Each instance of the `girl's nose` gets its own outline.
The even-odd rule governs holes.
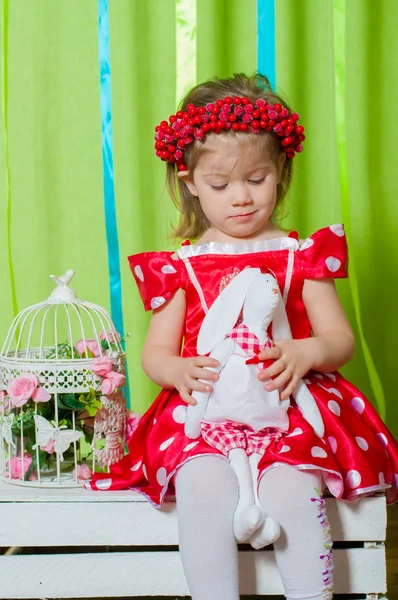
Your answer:
[[[233,205],[236,206],[251,204],[253,202],[252,201],[249,190],[244,186],[239,186],[235,191],[233,201]]]

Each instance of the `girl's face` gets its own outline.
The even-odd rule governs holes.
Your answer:
[[[205,237],[210,233],[214,241],[227,241],[231,238],[261,239],[273,226],[269,220],[275,208],[277,187],[280,179],[285,156],[282,152],[276,162],[261,144],[252,145],[247,137],[251,134],[244,134],[245,141],[237,137],[228,139],[228,135],[210,135],[205,143],[205,150],[192,173],[188,171],[180,174],[192,194],[198,197],[203,211],[211,225]]]

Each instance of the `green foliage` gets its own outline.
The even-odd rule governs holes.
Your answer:
[[[52,348],[46,353],[45,358],[48,359],[57,359],[55,358],[64,359],[76,359],[80,357],[75,347],[71,347],[67,342],[63,342],[58,344]]]
[[[101,394],[92,388],[91,387],[89,393],[85,394],[81,394],[79,397],[79,401],[83,406],[88,415],[91,417],[95,416],[97,410],[102,409],[102,403],[97,399]]]

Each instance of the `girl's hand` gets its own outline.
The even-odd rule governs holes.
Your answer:
[[[259,360],[275,359],[273,364],[259,373],[258,378],[261,381],[265,381],[271,378],[275,378],[264,386],[267,391],[272,391],[282,387],[280,399],[285,400],[292,394],[300,379],[311,370],[313,363],[311,349],[312,338],[301,340],[290,340],[274,341],[274,346],[261,352],[258,356]]]
[[[175,373],[173,373],[173,380],[174,386],[178,391],[181,397],[186,403],[195,406],[197,403],[191,394],[192,391],[207,392],[211,392],[213,386],[209,383],[204,383],[198,380],[205,380],[213,383],[219,379],[218,373],[209,370],[208,367],[217,368],[220,362],[212,358],[204,356],[198,356],[196,357],[183,358],[178,357],[176,361]]]

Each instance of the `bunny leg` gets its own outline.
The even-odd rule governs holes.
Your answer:
[[[185,426],[185,435],[192,439],[196,439],[200,437],[201,433],[201,422],[206,412],[209,399],[211,392],[204,392],[194,391],[191,396],[196,400],[197,404],[194,406],[188,404]],[[235,343],[231,338],[227,338],[216,346],[209,356],[219,361],[218,367],[206,367],[206,369],[219,373],[223,368],[230,357],[235,347]],[[199,380],[207,384],[209,381]]]
[[[311,425],[318,437],[323,438],[325,430],[323,420],[316,402],[305,383],[300,379],[293,393],[293,396],[297,405],[307,422]]]
[[[234,448],[229,453],[228,457],[231,465],[237,477],[239,490],[239,499],[235,510],[233,523],[235,536],[238,542],[244,542],[248,540],[253,533],[260,525],[263,519],[262,510],[256,505],[253,487],[252,478],[249,460],[245,450],[242,448]]]
[[[261,454],[257,453],[253,453],[249,458],[249,461],[251,469],[252,479],[256,505],[259,507],[263,515],[263,520],[260,526],[254,532],[249,541],[251,545],[254,549],[259,549],[271,544],[277,540],[280,534],[280,528],[278,523],[270,517],[264,514],[261,508],[258,492],[258,465],[261,459]]]

